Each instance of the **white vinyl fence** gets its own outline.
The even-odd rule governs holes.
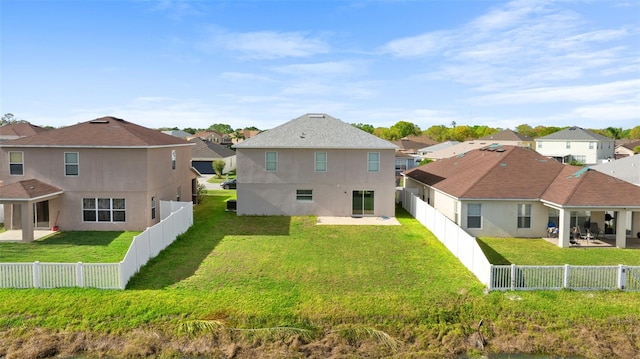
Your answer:
[[[104,289],[124,289],[130,278],[139,271],[141,267],[172,243],[193,224],[193,203],[187,202],[160,201],[163,219],[158,223],[135,236],[123,260],[118,263],[97,264],[93,263],[43,263],[39,262],[29,263],[0,263],[0,288],[47,288],[70,287],[92,287]]]
[[[615,290],[640,291],[640,267],[619,265],[615,266],[573,266],[569,265],[555,266],[491,265],[483,252],[477,243],[476,239],[468,234],[455,223],[426,203],[409,190],[403,188],[398,194],[403,207],[415,218],[428,229],[490,290],[558,290],[562,289],[583,290]]]

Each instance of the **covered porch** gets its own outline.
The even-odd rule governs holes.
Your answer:
[[[0,187],[0,205],[5,205],[5,228],[8,230],[2,234],[4,238],[26,242],[30,242],[36,240],[36,230],[41,231],[41,230],[52,231],[49,218],[49,201],[59,197],[64,191],[41,181],[34,179],[29,179],[13,183]],[[37,232],[38,236],[41,237],[43,233]],[[21,235],[18,240],[18,233]]]
[[[596,207],[566,208],[545,204],[549,209],[549,224],[557,223],[557,232],[552,236],[547,236],[547,240],[561,247],[569,247],[573,246],[594,247],[640,248],[640,239],[637,234],[640,230],[640,208],[618,208],[612,207],[608,208]]]

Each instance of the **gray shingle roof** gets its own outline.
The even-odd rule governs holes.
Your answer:
[[[338,119],[325,114],[306,114],[270,130],[265,131],[234,146],[239,149],[250,148],[316,148],[339,149],[397,149],[395,145],[390,142],[372,135]]]
[[[626,181],[636,185],[640,187],[640,154],[626,157],[613,161],[596,165],[589,167],[595,170]]]
[[[615,141],[612,139],[607,137],[579,127],[575,126],[559,131],[543,137],[536,139],[536,141],[541,140],[548,140],[571,141]]]

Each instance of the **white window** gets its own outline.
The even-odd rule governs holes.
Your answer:
[[[531,228],[531,204],[518,204],[518,208],[517,213],[518,215],[517,228]]]
[[[125,199],[121,198],[83,198],[83,222],[125,222],[126,217],[125,212]]]
[[[327,152],[315,152],[315,171],[318,172],[326,172],[327,170]]]
[[[177,157],[176,152],[177,151],[173,150],[171,152],[171,162],[172,170],[174,170],[176,169],[176,165]]]
[[[156,217],[156,198],[157,197],[153,196],[151,198],[151,219],[155,219]]]
[[[277,171],[278,154],[277,152],[267,151],[265,154],[265,169],[268,171]]]
[[[79,174],[79,153],[75,152],[65,152],[64,154],[65,170],[65,176],[78,176]]]
[[[595,147],[595,142],[589,142],[589,149],[594,149]]]
[[[542,148],[543,147],[542,142],[538,142],[537,145],[538,148]]]
[[[300,190],[296,190],[296,200],[299,201],[309,202],[313,201],[313,191],[309,189],[308,190],[304,190],[298,189]]]
[[[566,142],[566,149],[571,149],[571,142]]]
[[[380,154],[377,152],[369,152],[368,155],[368,172],[379,172],[380,166]]]
[[[481,208],[481,204],[468,204],[467,209],[467,228],[481,228],[482,222]]]
[[[9,161],[10,175],[24,175],[24,171],[23,152],[9,152]]]

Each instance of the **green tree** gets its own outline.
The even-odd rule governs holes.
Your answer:
[[[444,125],[435,125],[428,128],[427,130],[423,131],[423,135],[424,135],[438,142],[443,142],[450,139],[451,129]]]
[[[353,126],[371,134],[373,134],[375,129],[372,125],[368,124],[358,123],[356,124],[352,124],[352,126]]]
[[[468,139],[473,139],[475,134],[473,128],[465,125],[460,125],[462,126],[456,126],[453,130],[451,136],[452,134],[452,139],[458,141],[462,142]]]
[[[627,138],[632,139],[640,139],[640,126],[635,126],[634,128],[630,129],[629,133],[627,136]]]
[[[222,178],[222,176],[223,170],[226,164],[224,160],[214,160],[212,163],[212,167],[214,171],[216,174],[216,178]]]
[[[530,125],[526,124],[521,124],[516,127],[516,132],[524,136],[527,136],[532,138],[536,137],[536,133],[532,127]]]
[[[433,162],[433,161],[434,160],[425,158],[420,161],[419,166],[420,166]]]
[[[405,137],[411,135],[420,135],[421,131],[419,127],[412,123],[404,121],[400,121],[389,128],[395,134],[396,132],[399,137],[395,139],[397,139]]]
[[[230,125],[226,124],[213,124],[206,130],[210,131],[214,131],[221,134],[229,134],[234,132],[233,128]]]

